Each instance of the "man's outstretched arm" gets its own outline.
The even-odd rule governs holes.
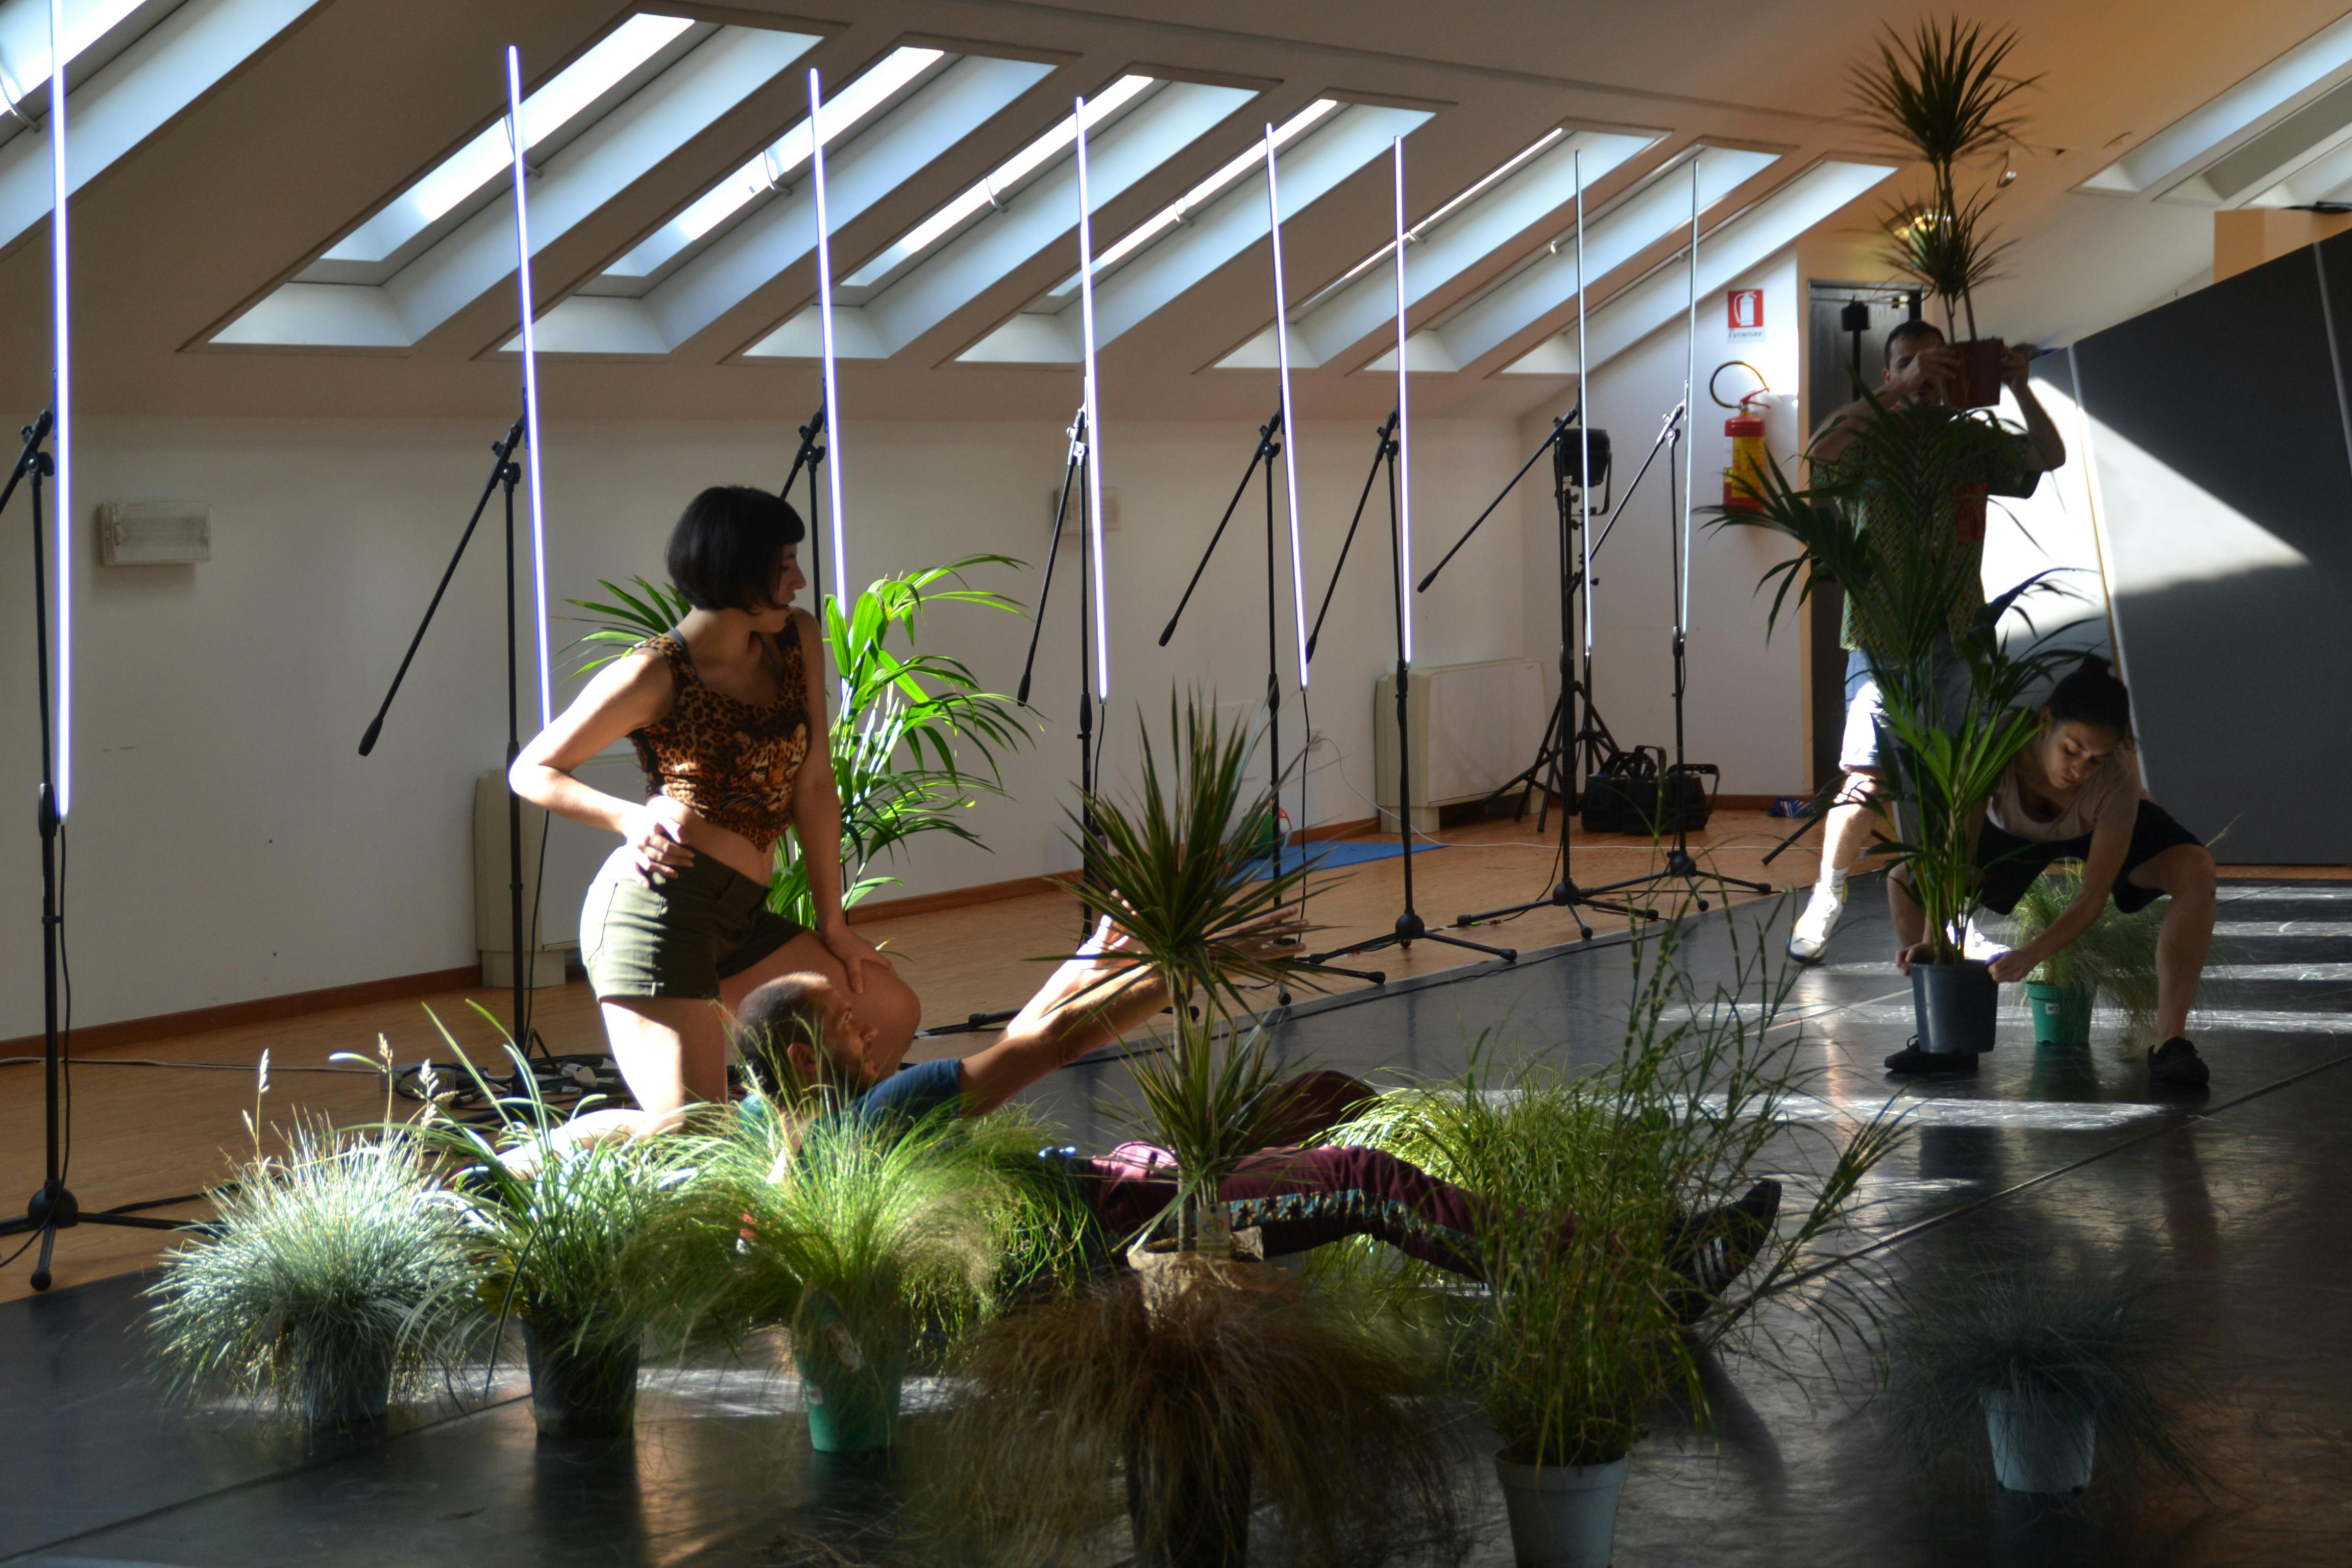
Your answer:
[[[961,1060],[963,1114],[979,1115],[992,1110],[1049,1073],[1107,1045],[1141,1025],[1167,1005],[1166,987],[1159,973],[1124,953],[1122,939],[1107,917],[1077,955],[1061,964],[994,1043]]]

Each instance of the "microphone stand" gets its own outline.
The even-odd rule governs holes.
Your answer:
[[[1089,435],[1083,403],[1066,429],[1067,446],[1065,477],[1055,513],[1027,657],[1016,692],[1016,702],[1028,707],[1040,639],[1064,530],[1074,489],[1079,498],[1078,536],[1080,586],[1077,736],[1080,749],[1082,943],[1090,933],[1097,911],[1092,857],[1097,833],[1092,811],[1097,753],[1094,725],[1094,700],[1089,674],[1092,668],[1092,633],[1085,600],[1091,551],[1086,487],[1078,482],[1090,458]],[[1000,1015],[971,1015],[966,1027],[976,1027],[1013,1016],[1009,1012]]]
[[[1270,796],[1276,808],[1275,866],[1278,874],[1287,837],[1279,832],[1280,791],[1285,770],[1280,729],[1281,695],[1278,632],[1278,570],[1274,499],[1274,463],[1288,433],[1285,429],[1280,406],[1259,429],[1257,443],[1232,497],[1158,643],[1166,647],[1254,477],[1263,472],[1266,539],[1266,678],[1264,699],[1268,722]],[[1333,968],[1334,972],[1381,984],[1385,977],[1373,972]],[[1300,910],[1303,918],[1307,894],[1307,879],[1300,879]],[[1278,992],[1278,1001],[1286,1005],[1291,998],[1286,987]]]
[[[61,1100],[66,1063],[60,1016],[60,973],[65,917],[58,877],[58,849],[63,826],[56,804],[47,605],[47,578],[41,500],[43,480],[55,472],[53,458],[42,448],[53,426],[53,411],[45,410],[34,425],[24,427],[20,455],[0,494],[2,511],[21,480],[30,478],[37,645],[37,704],[40,767],[37,811],[42,915],[45,1098],[45,1167],[43,1186],[29,1199],[25,1215],[0,1223],[0,1236],[37,1233],[41,1247],[29,1281],[34,1291],[47,1290],[52,1281],[51,1264],[57,1232],[80,1225],[152,1229],[181,1229],[183,1223],[129,1212],[188,1200],[165,1199],[123,1205],[105,1211],[84,1212],[66,1183],[65,1121]]]
[[[524,437],[524,419],[519,416],[504,437],[493,445],[494,461],[481,493],[385,695],[358,746],[359,755],[371,756],[394,701],[493,494],[503,489],[506,552],[507,687],[508,736],[505,755],[509,771],[520,751],[519,665],[515,544],[515,494],[521,469],[512,459]],[[523,905],[521,800],[508,780],[508,805],[510,933],[513,969],[510,1031],[513,1042],[527,1057],[535,1047],[542,1058],[552,1059],[532,1024],[529,980],[536,978],[537,951],[526,952]],[[523,1092],[519,1080],[514,1092]]]
[[[1600,897],[1635,883],[1623,881],[1590,888],[1580,887],[1573,879],[1571,834],[1578,767],[1603,763],[1619,750],[1591,700],[1589,652],[1580,676],[1576,665],[1574,600],[1584,581],[1574,545],[1578,523],[1571,489],[1590,481],[1591,475],[1574,476],[1567,452],[1567,434],[1581,428],[1582,404],[1554,420],[1549,434],[1439,563],[1416,585],[1416,592],[1424,591],[1547,451],[1553,457],[1559,567],[1559,693],[1548,718],[1543,745],[1529,767],[1489,794],[1490,802],[1517,785],[1543,794],[1537,830],[1541,833],[1551,792],[1560,795],[1559,881],[1543,896],[1518,904],[1463,915],[1454,923],[1456,928],[1469,927],[1540,908],[1566,909],[1584,941],[1594,934],[1579,910],[1589,907],[1634,919],[1656,919],[1656,911]],[[1585,720],[1579,725],[1574,707],[1582,696]]]
[[[1327,966],[1328,959],[1379,950],[1391,945],[1407,949],[1414,941],[1430,941],[1485,954],[1508,963],[1516,963],[1517,950],[1496,947],[1433,931],[1415,910],[1412,886],[1412,790],[1409,704],[1410,661],[1406,651],[1403,614],[1404,574],[1396,464],[1400,451],[1398,414],[1394,410],[1376,434],[1376,449],[1347,540],[1351,543],[1373,483],[1385,467],[1390,500],[1393,592],[1391,605],[1396,644],[1395,698],[1399,742],[1399,781],[1398,833],[1402,862],[1403,908],[1390,932],[1307,957],[1309,963]],[[1321,610],[1327,612],[1348,552],[1344,544]],[[1323,612],[1318,612],[1314,636],[1319,637]]]
[[[788,476],[779,491],[780,498],[788,501],[793,486],[805,469],[808,477],[809,500],[804,542],[808,558],[807,576],[811,584],[821,584],[819,550],[819,469],[826,456],[826,448],[821,444],[828,413],[822,400],[808,423],[798,427],[799,443]],[[821,585],[817,589],[821,621]]]

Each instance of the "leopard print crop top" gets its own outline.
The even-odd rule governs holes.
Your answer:
[[[630,734],[651,793],[664,795],[763,848],[774,845],[790,821],[794,783],[811,744],[804,661],[799,637],[789,633],[770,647],[780,686],[774,700],[757,707],[703,686],[683,640],[673,632],[650,639],[640,647],[661,656],[673,673],[677,694],[668,714]]]

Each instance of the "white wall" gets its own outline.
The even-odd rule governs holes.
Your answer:
[[[1695,510],[1687,651],[1686,756],[1722,768],[1722,789],[1732,794],[1799,794],[1803,792],[1805,742],[1798,624],[1791,610],[1767,639],[1769,600],[1753,593],[1765,570],[1786,552],[1776,537],[1758,530],[1710,528]],[[1662,452],[1600,550],[1594,566],[1594,700],[1620,745],[1660,745],[1673,754],[1673,596],[1669,547],[1679,515],[1670,502],[1667,456]],[[1700,297],[1698,311],[1694,465],[1697,507],[1721,501],[1730,450],[1721,409],[1707,395],[1708,378],[1718,365],[1737,358],[1758,366],[1778,394],[1767,419],[1768,444],[1786,466],[1798,447],[1795,407],[1804,311],[1792,247],[1730,285],[1766,289],[1766,339],[1731,342],[1722,290]],[[1667,414],[1683,396],[1687,337],[1680,315],[1591,374],[1592,424],[1613,437],[1616,498],[1623,499]],[[1524,486],[1525,601],[1532,644],[1549,658],[1558,641],[1555,530],[1546,470],[1539,466]],[[1722,395],[1734,401],[1755,382],[1736,369],[1721,377]],[[1549,411],[1522,423],[1527,451],[1549,430]],[[1572,380],[1555,405],[1563,411],[1574,402]]]
[[[79,426],[79,730],[69,889],[77,1020],[85,1025],[458,965],[475,958],[470,866],[472,780],[502,760],[503,632],[495,506],[443,605],[372,759],[355,749],[487,471],[492,430],[464,423],[86,419]],[[1254,444],[1246,426],[1111,424],[1105,471],[1124,506],[1109,551],[1113,638],[1112,765],[1129,753],[1138,705],[1156,719],[1177,681],[1253,700],[1264,684],[1264,510],[1253,491],[1170,649],[1155,640]],[[1062,431],[1044,422],[851,426],[844,447],[856,577],[993,550],[1043,563],[1045,496],[1062,473]],[[751,424],[551,426],[545,462],[553,593],[588,597],[597,577],[659,576],[661,543],[686,496],[708,481],[777,482],[793,447],[785,426]],[[1068,868],[1060,807],[1074,771],[1076,572],[1057,580],[1040,682],[1037,745],[1008,768],[1013,801],[983,804],[974,817],[993,855],[932,839],[902,871],[914,892]],[[1391,661],[1384,508],[1375,501],[1318,656],[1313,821],[1370,816],[1370,715],[1371,680]],[[18,603],[0,636],[15,679],[0,684],[0,797],[20,803],[19,831],[1,831],[0,1037],[39,1026],[30,615]],[[1462,562],[1419,605],[1419,657],[1435,664],[1526,652],[1517,517],[1507,516],[1491,548]],[[212,507],[214,560],[191,568],[109,569],[96,566],[87,519],[105,500],[200,500]],[[1413,471],[1419,517],[1465,520],[1509,470],[1514,425],[1417,423]],[[1320,588],[1361,483],[1369,429],[1307,424],[1297,454],[1312,585]],[[1004,691],[1017,680],[1028,622],[953,606],[939,612],[930,637]],[[982,579],[1034,600],[1034,573]],[[21,600],[26,572],[12,563],[6,579]]]

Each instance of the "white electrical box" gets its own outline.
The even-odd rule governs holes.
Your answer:
[[[100,559],[102,564],[112,566],[181,564],[210,560],[209,509],[204,505],[180,502],[119,502],[104,504],[98,509]]]

